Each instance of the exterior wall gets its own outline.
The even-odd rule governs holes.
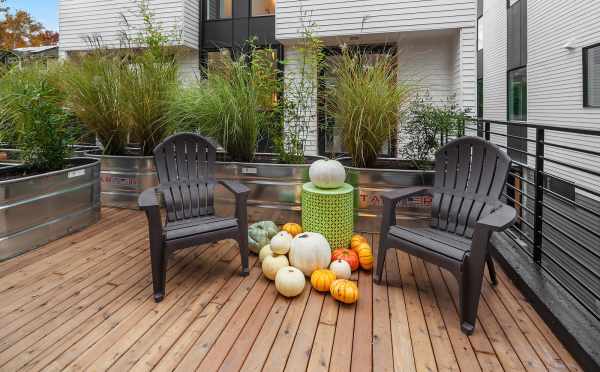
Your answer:
[[[85,38],[89,36],[99,35],[107,46],[118,47],[121,33],[129,28],[134,29],[128,33],[133,37],[142,24],[136,0],[61,0],[59,14],[60,47],[61,51],[86,50],[90,48]],[[150,8],[165,32],[177,35],[177,40],[173,43],[197,50],[199,43],[199,2],[195,0],[149,0]],[[130,27],[127,27],[123,17],[126,17]]]
[[[423,32],[405,33],[395,37],[387,44],[395,44],[398,50],[399,80],[414,85],[420,94],[428,91],[434,103],[442,105],[446,103],[448,98],[454,95],[458,104],[474,111],[476,100],[476,75],[475,32],[474,27],[461,30],[455,29]],[[310,156],[318,153],[318,138],[316,104],[316,98],[311,109],[307,110],[307,122],[310,123],[307,138],[305,153]],[[285,72],[287,79],[293,79],[301,67],[296,62],[297,52],[294,46],[290,45],[285,47],[285,56],[288,61]],[[400,128],[400,142],[398,148],[402,145]]]
[[[593,0],[577,0],[566,2],[558,0],[527,0],[527,68],[528,122],[539,124],[580,127],[600,130],[600,108],[583,107],[583,81],[582,48],[600,42],[600,28],[594,27],[600,14],[600,2]],[[507,9],[505,0],[485,0],[483,13],[484,19],[484,64],[483,68],[484,90],[484,119],[507,120]],[[578,172],[548,162],[546,168],[549,173],[588,188],[596,189],[600,188],[600,178]],[[546,141],[573,147],[598,151],[600,139],[557,132],[547,132]],[[598,159],[591,156],[547,146],[547,157],[594,170],[598,169]],[[505,144],[506,138],[492,135],[492,141]],[[528,137],[534,139],[535,131],[529,130]],[[497,126],[491,131],[503,131],[504,127]],[[533,145],[529,143],[528,152],[534,151]],[[531,156],[528,164],[534,165]],[[563,47],[569,42],[570,48]]]
[[[315,22],[318,28],[317,36],[369,35],[399,32],[433,30],[468,27],[473,27],[476,21],[476,0],[431,0],[427,1],[407,0],[334,0],[327,1],[316,0],[278,0],[276,10],[276,38],[282,42],[299,37],[302,27],[302,13],[310,13],[310,21]]]

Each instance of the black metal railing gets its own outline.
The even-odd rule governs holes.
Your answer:
[[[465,135],[477,135],[493,142],[511,155],[513,162],[504,195],[506,201],[518,210],[518,222],[505,234],[514,244],[531,257],[531,262],[541,268],[552,277],[600,321],[600,131],[566,126],[560,127],[522,122],[510,122],[472,118],[465,123]]]

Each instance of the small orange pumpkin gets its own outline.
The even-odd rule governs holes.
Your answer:
[[[333,251],[332,256],[332,261],[339,260],[343,260],[347,262],[350,266],[352,271],[358,270],[360,264],[358,254],[354,251],[349,249],[341,248]]]
[[[367,239],[364,236],[356,234],[354,235],[353,235],[351,239],[351,243],[350,248],[353,250],[355,250],[357,246],[363,243],[368,243]]]
[[[362,269],[367,270],[371,270],[373,266],[374,258],[370,245],[366,243],[361,243],[355,250],[357,253],[359,258],[359,262]]]
[[[303,229],[302,228],[299,224],[290,222],[283,225],[282,229],[283,231],[287,231],[289,233],[293,236],[303,233]]]
[[[358,299],[359,295],[358,288],[355,282],[349,280],[343,279],[337,279],[331,284],[330,291],[331,295],[337,300],[344,303],[349,304],[355,303]]]
[[[314,288],[318,291],[323,292],[328,292],[332,283],[336,280],[336,275],[333,271],[326,269],[320,269],[314,271],[311,275],[311,283]]]

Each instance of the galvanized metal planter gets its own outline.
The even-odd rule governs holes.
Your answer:
[[[158,180],[153,157],[151,156],[118,156],[102,155],[96,152],[87,152],[86,156],[100,160],[101,164],[100,180],[101,182],[101,197],[102,205],[108,207],[112,207],[134,209],[138,209],[138,196],[146,189],[158,185]]]
[[[216,178],[221,179],[236,180],[248,186],[251,190],[248,200],[248,215],[250,221],[271,220],[279,224],[291,221],[300,222],[302,185],[309,180],[308,175],[308,170],[312,162],[323,157],[306,157],[307,164],[277,164],[275,154],[257,154],[254,162],[216,162]],[[222,187],[218,186],[215,192],[217,214],[232,215],[235,204],[234,197]]]
[[[64,170],[4,181],[0,181],[0,260],[4,260],[18,255],[95,223],[100,219],[100,164],[98,160],[83,158],[72,158],[73,166]],[[2,168],[0,174],[6,174],[10,169]]]
[[[384,192],[405,187],[418,186],[433,186],[434,171],[413,169],[412,165],[407,161],[396,159],[378,159],[378,168],[357,168],[347,165],[351,163],[349,159],[343,158],[339,159],[345,166],[347,174],[347,182],[355,187],[355,231],[372,232],[376,233],[380,231],[383,202],[381,196]],[[397,212],[397,220],[399,224],[407,226],[421,225],[428,222],[430,217],[431,197],[414,197],[398,205]]]

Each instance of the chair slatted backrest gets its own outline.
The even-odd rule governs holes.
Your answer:
[[[159,188],[163,195],[166,208],[168,221],[175,221],[214,214],[214,190],[216,183],[214,166],[216,159],[216,147],[207,139],[199,135],[188,133],[182,133],[171,136],[154,149],[154,156],[160,184]]]
[[[500,198],[507,179],[511,161],[509,157],[495,145],[477,137],[463,137],[446,144],[436,155],[436,160],[432,207],[432,227],[470,238],[472,237],[475,224],[480,219],[486,216],[500,206]]]

